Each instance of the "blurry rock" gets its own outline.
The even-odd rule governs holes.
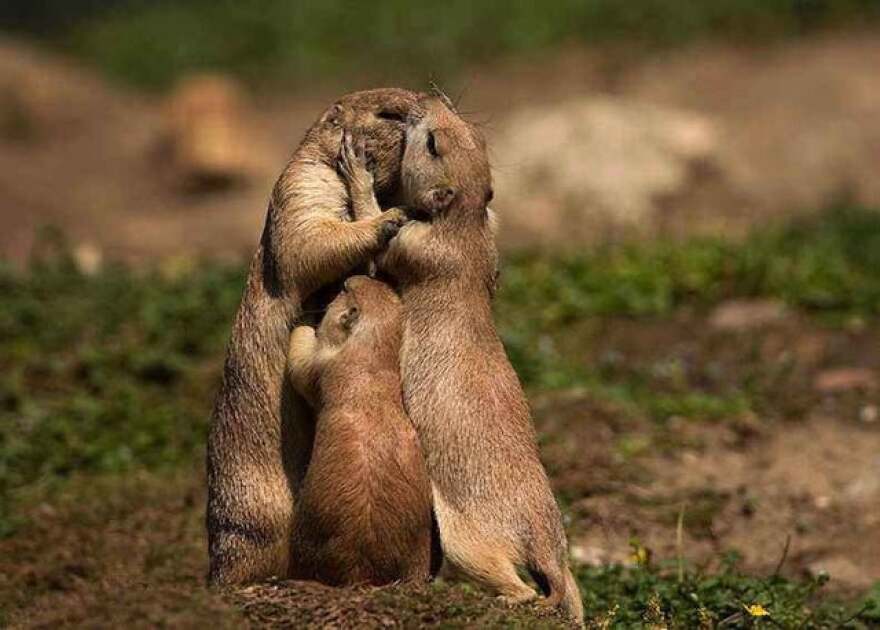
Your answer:
[[[771,300],[731,300],[716,307],[709,317],[709,325],[717,330],[733,332],[745,331],[764,327],[779,321],[785,316],[785,305],[779,301]]]
[[[673,196],[687,185],[694,169],[711,161],[717,145],[717,132],[712,122],[703,116],[645,103],[604,97],[571,100],[554,106],[524,109],[513,114],[499,128],[493,152],[497,156],[495,173],[499,195],[498,206],[505,208],[504,221],[513,230],[527,233],[530,241],[538,234],[545,240],[589,240],[589,231],[614,229],[641,232],[649,228],[659,198]]]
[[[860,409],[859,416],[861,421],[867,424],[872,424],[876,422],[880,419],[880,410],[877,405],[866,405]]]
[[[873,582],[871,575],[846,557],[840,556],[832,556],[811,563],[808,568],[811,575],[818,576],[824,573],[828,575],[835,584],[858,588],[869,588]]]
[[[872,370],[865,368],[836,368],[820,372],[814,379],[814,388],[821,393],[827,394],[857,390],[870,390],[875,388],[877,384],[876,375]]]
[[[246,123],[246,100],[242,88],[229,77],[217,75],[196,75],[183,80],[170,95],[167,104],[167,138],[176,172],[186,185],[199,189],[208,188],[222,188],[247,179],[252,167],[248,129]]]
[[[590,566],[598,567],[614,565],[624,565],[628,563],[629,559],[629,554],[620,551],[616,552],[610,549],[587,544],[576,543],[571,545],[570,550],[570,554],[572,559],[575,563]]]
[[[92,243],[81,243],[74,248],[72,252],[74,261],[77,267],[83,274],[91,276],[99,272],[102,266],[103,260],[102,250]]]
[[[66,134],[82,120],[84,113],[93,114],[95,101],[104,93],[103,86],[66,61],[48,54],[23,42],[0,38],[0,140],[29,140],[40,135]]]
[[[880,496],[880,457],[875,457],[864,470],[859,472],[855,479],[849,482],[845,487],[843,491],[844,496],[850,501],[862,503],[876,504]]]

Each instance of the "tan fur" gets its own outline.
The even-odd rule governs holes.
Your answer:
[[[431,489],[416,432],[404,412],[398,364],[402,331],[401,303],[391,288],[381,282],[360,275],[346,280],[344,291],[331,303],[318,331],[306,326],[296,328],[291,337],[289,360],[291,378],[297,390],[316,405],[318,416],[312,458],[300,490],[291,561],[291,575],[298,579],[313,579],[329,585],[384,584],[396,581],[426,581],[430,573],[432,524]]]
[[[291,555],[290,539],[298,494],[310,458],[314,428],[313,414],[284,378],[289,332],[303,314],[303,301],[319,288],[342,279],[377,254],[405,219],[399,210],[349,221],[348,190],[335,170],[344,128],[365,139],[366,151],[374,163],[375,187],[383,203],[393,201],[399,182],[399,165],[403,150],[405,117],[418,96],[405,90],[387,89],[354,93],[342,98],[313,125],[274,187],[261,242],[253,261],[229,342],[222,385],[217,396],[209,434],[207,460],[208,484],[207,524],[210,562],[209,581],[216,584],[244,583],[275,575],[286,576]]]
[[[428,467],[443,550],[447,559],[512,602],[533,598],[535,592],[517,576],[516,566],[525,566],[548,596],[548,604],[562,606],[575,620],[583,619],[582,602],[567,563],[567,547],[560,514],[539,456],[527,401],[494,326],[491,303],[498,259],[487,204],[491,196],[491,178],[484,142],[478,133],[435,98],[425,98],[411,115],[401,173],[405,200],[430,217],[430,222],[412,222],[403,227],[380,260],[380,266],[399,281],[405,320],[401,367],[405,407],[419,434]]]

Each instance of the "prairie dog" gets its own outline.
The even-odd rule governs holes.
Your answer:
[[[511,602],[525,601],[536,593],[519,578],[516,567],[524,566],[547,596],[549,605],[560,606],[579,623],[584,619],[581,598],[567,562],[567,545],[560,514],[539,455],[527,401],[495,328],[491,308],[498,258],[494,237],[494,221],[487,207],[492,195],[490,170],[484,141],[477,130],[462,120],[439,98],[425,97],[411,110],[401,171],[404,201],[429,219],[407,223],[379,259],[380,268],[397,279],[404,309],[404,331],[401,358],[401,375],[406,409],[419,435],[432,485],[434,506],[444,553],[449,561]]]
[[[365,140],[367,154],[372,161],[374,182],[380,201],[391,202],[398,191],[405,132],[405,118],[419,95],[401,89],[379,89],[348,94],[329,108],[309,130],[274,187],[261,240],[250,267],[247,283],[231,332],[222,384],[215,400],[207,447],[209,582],[213,584],[246,583],[275,575],[286,576],[291,553],[290,540],[298,493],[310,457],[314,427],[313,414],[284,377],[290,331],[303,313],[302,302],[319,288],[342,279],[382,250],[404,219],[398,209],[381,214],[378,203],[362,207],[372,216],[359,216],[349,222],[349,190],[335,168],[344,128]]]
[[[344,282],[344,289],[330,305],[317,332],[309,326],[296,327],[291,336],[288,365],[293,386],[316,407],[318,416],[311,462],[301,486],[293,538],[290,576],[338,586],[360,584],[382,585],[397,581],[427,581],[431,566],[432,510],[430,485],[418,437],[403,408],[399,369],[402,317],[400,300],[391,288],[379,281],[355,275]]]

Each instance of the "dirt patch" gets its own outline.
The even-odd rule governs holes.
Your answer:
[[[502,239],[506,245],[577,245],[618,235],[622,224],[635,223],[639,234],[680,237],[696,233],[740,234],[751,226],[845,198],[871,205],[880,201],[876,176],[880,121],[880,43],[869,33],[797,41],[758,48],[706,47],[636,59],[626,54],[579,50],[472,71],[464,104],[471,118],[483,122],[492,147],[515,147],[492,157],[499,181],[496,209],[505,217]],[[271,186],[307,126],[338,95],[333,93],[243,95],[249,143],[241,156],[260,165],[241,186],[197,194],[184,190],[161,148],[166,122],[163,100],[111,89],[92,73],[19,42],[0,42],[0,254],[20,261],[30,250],[35,229],[46,224],[59,225],[75,244],[90,246],[109,259],[143,260],[158,256],[239,256],[256,248]],[[557,137],[568,146],[564,178],[553,163],[553,150],[535,148],[527,165],[516,152],[528,150],[537,138]],[[574,127],[587,136],[575,142],[563,127],[571,114],[590,114]],[[548,136],[540,127],[549,121],[556,132]],[[536,125],[532,134],[509,126]],[[611,142],[616,149],[603,158],[603,146]],[[545,168],[555,168],[553,179],[540,176]],[[591,160],[576,157],[589,150]],[[527,195],[516,187],[527,183]]]
[[[28,525],[16,537],[0,541],[0,623],[9,628],[88,627],[92,628],[147,627],[203,628],[278,627],[303,628],[346,627],[384,628],[447,627],[568,627],[562,618],[536,604],[512,608],[467,585],[439,581],[426,586],[361,589],[337,589],[306,582],[271,582],[246,588],[215,592],[204,585],[207,563],[204,529],[204,478],[199,470],[170,476],[139,474],[126,479],[74,479],[61,494],[51,491],[32,502],[25,515]]]
[[[575,555],[589,563],[628,562],[633,538],[663,558],[684,557],[696,566],[717,562],[723,552],[737,549],[750,572],[772,573],[785,553],[784,572],[792,577],[829,571],[836,589],[863,590],[880,578],[880,539],[875,534],[880,521],[880,428],[875,415],[880,398],[872,388],[858,387],[830,392],[816,386],[818,376],[841,364],[863,375],[877,368],[878,331],[871,327],[852,330],[824,326],[809,318],[791,313],[769,325],[738,332],[712,330],[698,314],[682,313],[676,321],[609,320],[595,327],[584,362],[600,369],[599,389],[542,396],[535,400],[536,421],[546,441],[543,452],[559,495],[570,504]],[[652,401],[673,398],[742,396],[743,406],[701,406],[685,418]],[[642,411],[634,411],[626,396],[615,397],[619,388],[638,398]],[[681,548],[677,544],[676,527],[681,513],[685,529]]]

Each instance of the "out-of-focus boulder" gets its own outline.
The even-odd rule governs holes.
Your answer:
[[[188,186],[198,188],[218,188],[247,179],[254,169],[253,156],[247,120],[247,100],[241,87],[229,77],[211,74],[186,77],[170,94],[167,104],[167,139],[176,175]]]
[[[29,140],[41,137],[45,138],[70,133],[104,94],[103,86],[97,81],[80,73],[78,69],[63,60],[56,59],[36,48],[0,37],[0,140]]]
[[[815,390],[823,394],[831,394],[859,390],[874,390],[877,385],[876,374],[871,370],[866,368],[850,367],[842,367],[825,370],[816,375],[814,383]]]
[[[714,329],[727,332],[743,332],[768,326],[779,322],[785,317],[786,311],[784,303],[774,300],[729,300],[716,307],[709,316],[709,325]]]
[[[712,160],[718,142],[716,128],[708,118],[693,113],[608,97],[569,100],[559,105],[519,110],[505,120],[498,130],[493,150],[498,207],[502,209],[505,229],[515,241],[519,234],[525,242],[582,242],[592,240],[591,233],[638,233],[646,231],[653,219],[660,200],[675,195],[688,185],[693,173]]]

